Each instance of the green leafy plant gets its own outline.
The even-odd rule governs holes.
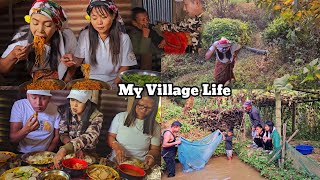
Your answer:
[[[168,103],[167,105],[167,103],[161,106],[163,107],[163,112],[161,114],[163,120],[169,120],[173,118],[175,118],[181,115],[182,113],[182,107],[179,106],[174,103]]]
[[[306,180],[311,179],[309,180],[316,178],[304,172],[301,172],[293,168],[292,164],[290,160],[286,160],[286,163],[285,163],[283,168],[279,168],[274,164],[269,164],[267,163],[270,158],[269,155],[261,151],[249,149],[248,150],[247,145],[251,143],[248,141],[247,141],[239,143],[235,143],[234,148],[235,152],[237,153],[239,158],[244,162],[248,164],[258,170],[259,170],[261,175],[268,179],[276,180],[291,179],[302,179]]]
[[[293,89],[291,88],[300,89],[318,89],[320,85],[320,63],[319,59],[315,59],[308,64],[307,63],[305,67],[298,69],[296,73],[292,75],[287,74],[280,78],[275,79],[274,82],[274,86],[275,88],[286,89]]]
[[[246,23],[239,20],[224,18],[214,18],[206,23],[203,27],[204,27],[203,34],[203,44],[205,47],[209,47],[213,42],[221,39],[221,37],[224,37],[233,42],[236,43],[243,45],[247,44],[250,40],[249,33],[249,25]]]
[[[272,13],[276,15],[277,17],[265,30],[263,34],[265,41],[272,45],[277,45],[280,49],[280,58],[286,62],[293,61],[298,58],[302,59],[306,61],[315,58],[319,57],[320,53],[319,22],[320,24],[320,1],[316,0],[303,1],[291,0],[277,1],[279,0],[258,0],[257,2],[258,6],[268,10]]]
[[[192,128],[190,124],[184,123],[183,122],[180,130],[180,131],[184,133],[185,133],[189,132],[191,128]]]

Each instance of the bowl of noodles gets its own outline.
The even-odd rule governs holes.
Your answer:
[[[28,81],[20,85],[19,88],[21,90],[64,90],[66,86],[65,82],[61,80],[57,79],[39,79],[41,80],[32,81]]]
[[[81,78],[83,79],[76,79],[71,81],[66,85],[66,89],[69,90],[73,89],[84,90],[110,90],[111,88],[111,86],[107,83],[99,80],[91,79],[87,79]]]
[[[62,161],[63,171],[66,172],[72,176],[70,177],[78,177],[82,176],[85,172],[88,166],[88,163],[84,160],[79,159],[75,158],[71,158]]]
[[[124,83],[130,83],[134,84],[138,86],[143,86],[147,83],[161,83],[161,73],[156,71],[144,70],[129,70],[119,73],[119,77],[122,81]]]

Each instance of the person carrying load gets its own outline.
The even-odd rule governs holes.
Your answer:
[[[205,59],[208,60],[215,54],[216,54],[216,61],[214,71],[214,78],[216,82],[216,83],[221,84],[227,85],[234,81],[235,81],[235,76],[233,70],[235,64],[236,58],[241,48],[240,44],[233,43],[227,39],[223,37],[219,40],[214,42],[206,53],[205,55]]]

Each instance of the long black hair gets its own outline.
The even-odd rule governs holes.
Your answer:
[[[50,67],[52,71],[56,71],[58,68],[58,56],[61,55],[59,51],[59,49],[60,39],[58,29],[53,35],[51,38],[50,46],[51,48],[49,56],[49,61]],[[34,37],[31,31],[30,30],[30,25],[27,25],[20,28],[19,29],[16,34],[20,33],[23,34],[22,36],[16,39],[13,39],[10,43],[10,44],[15,43],[19,41],[27,40],[29,44],[33,42]],[[32,47],[29,53],[28,58],[26,65],[27,70],[30,72],[31,72],[33,67],[35,63],[36,56],[35,51],[36,50]]]
[[[272,132],[274,128],[274,124],[271,120],[267,120],[265,123],[266,126],[267,124],[270,128],[270,130],[268,131]]]
[[[157,96],[148,96],[148,95],[145,91],[142,93],[142,97],[147,97],[152,99],[154,103],[154,106],[153,106],[151,111],[146,117],[144,120],[143,129],[143,133],[145,134],[152,135],[153,133],[155,123],[155,119],[157,114],[159,101],[159,97]],[[137,117],[136,111],[136,107],[140,99],[135,99],[132,106],[131,111],[129,112],[127,117],[124,123],[125,126],[129,127],[133,125]]]
[[[104,5],[98,5],[88,10],[88,14],[90,15],[93,8],[97,8],[95,9],[101,14],[105,14],[107,11],[109,16],[110,15],[114,16],[114,19],[110,28],[109,37],[109,48],[111,55],[112,59],[112,63],[115,67],[116,66],[121,63],[119,62],[120,46],[120,34],[121,36],[120,24],[117,19],[118,15],[118,13],[116,13]],[[97,31],[94,28],[91,23],[88,25],[89,33],[90,49],[89,47],[90,55],[90,64],[95,65],[97,65],[96,54],[97,48],[98,50],[99,39],[99,35]]]
[[[95,110],[97,110],[97,105],[91,101],[89,99],[86,103],[85,109],[84,110],[81,115],[82,126],[81,130],[81,134],[84,133],[87,129],[89,125],[89,121],[90,117]],[[71,113],[70,103],[68,103],[63,105],[62,105],[58,107],[58,111],[60,114],[62,118],[63,118],[67,121],[68,127],[68,132],[70,131],[69,128],[72,116],[73,116],[72,111]]]

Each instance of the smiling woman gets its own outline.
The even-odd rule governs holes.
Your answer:
[[[76,45],[76,39],[72,31],[68,29],[64,29],[63,26],[67,19],[62,7],[53,1],[49,0],[43,0],[41,1],[36,1],[33,5],[29,12],[29,15],[25,16],[25,20],[31,25],[20,29],[24,29],[18,32],[13,38],[12,41],[0,58],[1,73],[7,73],[11,71],[16,63],[21,60],[27,61],[27,68],[31,75],[37,76],[40,70],[49,70],[49,73],[42,73],[42,76],[50,76],[50,78],[61,79],[65,77],[68,68],[58,60],[67,52],[73,52]]]
[[[91,71],[90,72],[90,79],[94,79],[106,82],[110,84],[117,84],[122,81],[117,77],[118,73],[122,72],[129,69],[129,67],[137,64],[135,56],[132,49],[131,41],[128,35],[120,31],[119,14],[118,9],[112,0],[91,0],[87,8],[87,14],[90,15],[90,23],[87,28],[80,33],[77,47],[73,57],[72,55],[65,56],[66,60],[68,56],[74,58],[77,63],[71,66],[80,66],[81,63],[90,64]]]
[[[153,96],[148,96],[146,92],[144,92],[141,99],[135,99],[132,107],[129,112],[122,112],[116,115],[113,120],[111,126],[109,130],[108,139],[108,144],[113,150],[111,155],[110,160],[114,161],[118,163],[122,163],[129,158],[134,158],[138,159],[143,162],[147,165],[151,167],[155,164],[160,155],[160,126],[155,120],[157,114],[159,101],[159,97]]]

